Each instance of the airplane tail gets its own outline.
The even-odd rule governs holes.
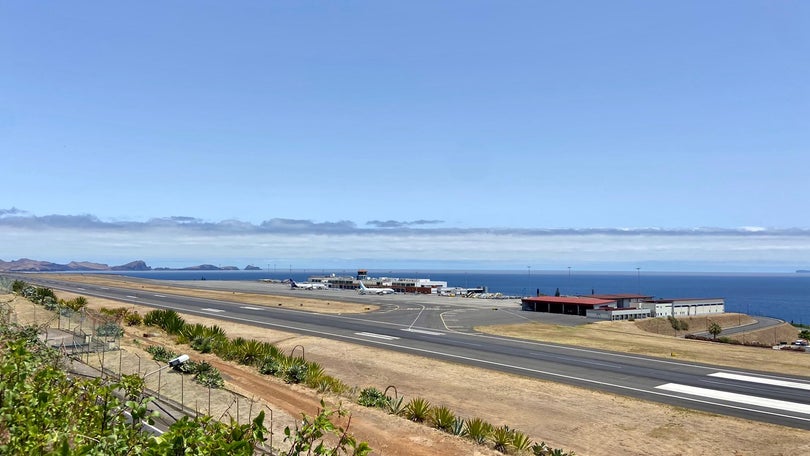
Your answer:
[[[363,282],[361,280],[359,284],[359,286],[360,284],[359,289],[363,291],[367,290],[367,288],[365,287]]]
[[[291,288],[298,288],[298,286],[295,281],[291,278],[290,279]]]

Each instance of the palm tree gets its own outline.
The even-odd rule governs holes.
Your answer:
[[[711,321],[708,327],[708,332],[712,335],[715,340],[722,331],[722,328],[717,322]]]

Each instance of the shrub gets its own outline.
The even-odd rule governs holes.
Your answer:
[[[511,445],[517,452],[521,453],[528,449],[531,445],[531,441],[527,435],[522,432],[513,429],[512,434],[512,440]]]
[[[278,358],[268,356],[259,364],[258,368],[259,372],[265,375],[276,375],[280,371],[281,367]]]
[[[144,323],[149,326],[155,326],[159,327],[171,335],[179,335],[185,325],[185,321],[180,317],[178,313],[173,310],[167,309],[158,309],[147,313],[144,318]]]
[[[432,407],[429,401],[418,397],[413,399],[406,405],[404,413],[405,417],[412,421],[421,423],[429,418]]]
[[[358,404],[368,407],[384,408],[388,402],[388,398],[379,390],[373,387],[369,387],[361,390],[358,400]]]
[[[287,358],[281,362],[281,377],[287,384],[297,384],[303,382],[306,377],[307,367],[301,358]]]
[[[433,409],[431,415],[431,420],[433,427],[446,432],[451,432],[454,423],[457,419],[454,413],[446,406],[438,406]]]
[[[489,437],[493,444],[494,445],[494,449],[502,453],[506,453],[513,440],[513,434],[511,430],[506,426],[502,426],[492,430]]]
[[[128,326],[137,326],[142,324],[143,320],[140,314],[136,311],[137,312],[127,313],[124,318],[124,323]]]
[[[178,356],[175,352],[163,346],[157,345],[146,347],[146,351],[152,355],[155,361],[166,362]]]
[[[201,385],[211,388],[221,388],[224,384],[224,380],[222,379],[220,371],[214,367],[209,363],[205,361],[202,361],[197,364],[197,369],[194,375],[194,380]]]
[[[476,443],[483,444],[489,436],[492,430],[492,425],[479,418],[465,420],[465,435]]]
[[[106,322],[96,328],[96,335],[103,337],[121,337],[124,333],[123,329],[117,323],[113,322]]]

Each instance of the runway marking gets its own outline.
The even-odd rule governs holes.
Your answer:
[[[730,373],[718,372],[716,373],[709,374],[709,376],[742,381],[785,387],[799,389],[810,390],[810,384],[797,382],[758,377]]]
[[[77,290],[86,291],[85,288],[79,287],[77,287]]]
[[[156,294],[153,296],[161,298],[165,298],[167,296],[159,294]]]
[[[672,383],[656,386],[657,389],[696,396],[762,407],[805,414],[810,414],[810,405],[755,396],[696,387]]]
[[[473,361],[484,365],[504,367],[515,370],[545,375],[550,377],[568,379],[596,385],[608,386],[622,390],[645,394],[651,394],[663,397],[667,397],[720,407],[802,421],[810,423],[810,417],[794,416],[767,410],[747,408],[742,406],[710,401],[698,398],[679,396],[654,389],[646,389],[577,376],[567,375],[556,372],[530,368],[518,365],[454,354],[449,352],[419,348],[405,345],[401,345],[387,341],[375,342],[383,346],[424,354],[430,354],[465,361]],[[230,316],[228,320],[245,322],[251,324],[313,334],[340,339],[368,342],[369,340],[327,331],[316,330],[290,325]],[[159,306],[153,304],[152,307],[167,308],[190,313],[202,313],[196,310],[163,305]],[[593,352],[593,350],[559,347],[549,344],[535,342],[530,344],[540,346],[551,346],[585,352]],[[647,361],[657,361],[666,364],[702,367],[686,363],[651,359]],[[493,339],[510,340],[506,338],[476,334],[470,334],[485,339],[489,338]],[[637,356],[621,355],[599,352],[605,354],[634,359],[642,359]],[[348,318],[352,320],[367,321],[363,319]],[[356,336],[364,333],[355,333]]]
[[[124,297],[134,299],[138,299],[138,297],[137,296],[127,295]]]
[[[219,309],[207,308],[203,308],[200,310],[209,312],[220,313],[225,312],[225,310]]]
[[[388,340],[395,340],[399,339],[399,337],[391,336],[380,334],[364,332],[357,332],[356,335],[381,339]]]
[[[264,310],[261,308],[249,306],[244,306],[239,308],[249,310]]]
[[[444,335],[444,333],[432,331],[416,329],[408,328],[403,328],[402,330],[404,331],[418,333],[430,335]]]

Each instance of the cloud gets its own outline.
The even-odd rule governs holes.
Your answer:
[[[17,207],[13,207],[9,209],[0,209],[0,217],[6,216],[9,215],[15,215],[26,214],[26,212],[16,208]]]
[[[418,220],[407,222],[409,221],[399,221],[389,220],[385,221],[374,220],[366,222],[366,225],[375,227],[380,228],[399,228],[411,226],[430,225],[440,224],[444,221],[438,220]]]
[[[155,265],[168,262],[185,265],[207,262],[228,263],[238,260],[260,264],[277,261],[318,266],[326,262],[352,265],[393,264],[485,264],[493,267],[559,265],[580,267],[628,264],[642,265],[714,263],[731,271],[741,265],[760,269],[777,265],[791,269],[807,268],[810,255],[810,230],[799,228],[655,228],[470,228],[436,227],[440,221],[430,220],[404,221],[370,221],[360,228],[352,221],[318,222],[310,220],[273,218],[257,224],[238,220],[208,221],[186,216],[171,216],[140,221],[104,221],[92,215],[59,215],[37,216],[15,209],[5,211],[0,220],[0,235],[4,240],[4,255],[10,255],[9,259],[25,257],[65,262],[84,259],[119,264],[136,259],[144,259]]]

